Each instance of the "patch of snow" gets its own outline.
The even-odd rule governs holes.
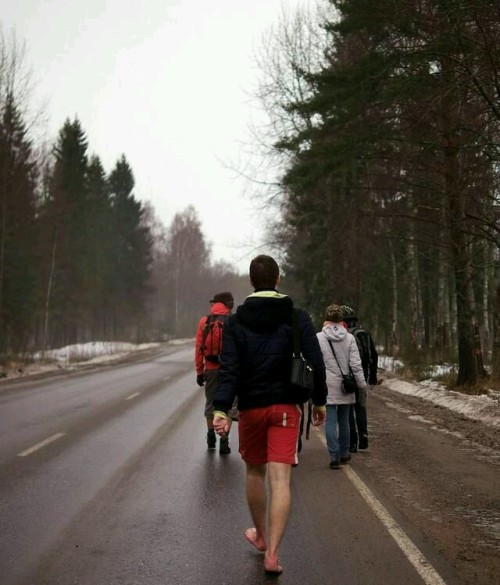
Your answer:
[[[194,338],[184,339],[180,338],[182,339],[173,339],[169,341],[169,344],[172,345],[182,345],[191,342],[194,344],[195,340]]]
[[[411,420],[422,422],[422,423],[431,425],[435,424],[431,421],[420,415],[410,415],[408,418]]]
[[[378,368],[388,372],[395,372],[399,368],[403,367],[404,363],[400,360],[391,356],[379,355],[378,360]]]
[[[478,396],[468,395],[446,389],[442,384],[433,380],[426,380],[419,382],[410,382],[387,376],[384,380],[383,385],[391,390],[402,394],[415,396],[456,412],[468,418],[480,421],[489,425],[500,427],[500,393],[492,391],[488,394]],[[138,344],[101,341],[72,345],[57,349],[46,351],[43,357],[40,352],[33,354],[34,364],[27,366],[15,367],[10,371],[6,371],[3,380],[35,374],[62,368],[73,368],[75,364],[84,365],[111,362],[120,359],[133,352],[160,346],[160,343]],[[388,372],[395,372],[404,365],[402,361],[382,354],[379,358],[379,368]],[[429,371],[433,371],[435,376],[449,371],[454,367],[451,363],[442,365],[429,367]],[[187,343],[194,343],[194,339],[172,339],[168,341],[168,345],[183,345]]]
[[[82,344],[69,345],[62,348],[51,350],[47,350],[44,352],[36,352],[33,356],[34,361],[47,360],[54,360],[58,362],[67,363],[73,361],[82,361],[91,359],[100,356],[107,356],[119,353],[125,354],[130,352],[159,346],[159,343],[140,344],[136,344],[121,342],[111,342],[99,341]]]
[[[424,381],[419,383],[400,380],[396,378],[385,379],[383,384],[391,390],[402,394],[414,396],[431,402],[440,406],[461,414],[468,418],[478,420],[491,426],[500,427],[500,403],[493,393],[477,396],[464,394],[447,389],[435,381]]]
[[[48,372],[60,369],[69,370],[75,369],[75,367],[116,361],[133,352],[158,347],[160,343],[152,343],[136,344],[121,342],[113,342],[97,341],[83,344],[75,344],[43,352],[37,352],[31,356],[33,363],[27,364],[17,364],[3,370],[1,381]],[[170,345],[176,345],[187,342],[185,340],[177,340],[166,342]]]

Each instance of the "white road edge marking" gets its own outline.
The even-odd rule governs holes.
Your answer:
[[[132,394],[125,398],[125,400],[130,400],[135,398],[140,395],[140,392],[136,392]]]
[[[62,437],[66,434],[59,432],[38,443],[27,449],[17,454],[20,457],[24,457],[31,454],[56,440],[60,439]]]
[[[430,563],[393,518],[387,510],[350,466],[341,466],[349,479],[352,482],[368,505],[379,519],[407,558],[427,585],[446,585],[446,583],[441,577]],[[326,445],[326,439],[320,435],[321,440]]]
[[[345,466],[344,471],[352,483],[353,483],[369,506],[386,528],[404,554],[417,571],[427,585],[447,585],[444,581],[417,547],[406,534],[376,497],[372,494],[368,488],[351,467]]]

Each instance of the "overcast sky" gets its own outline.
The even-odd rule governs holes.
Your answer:
[[[248,164],[244,152],[248,150],[250,120],[259,120],[259,114],[249,97],[256,85],[259,73],[254,60],[264,32],[278,23],[285,2],[287,11],[308,2],[304,0],[148,0],[130,2],[126,0],[14,0],[3,3],[0,17],[4,32],[14,31],[27,45],[26,61],[32,70],[36,99],[44,103],[49,122],[49,135],[54,138],[66,119],[79,117],[89,140],[89,151],[100,156],[108,173],[123,152],[134,171],[137,197],[151,202],[163,223],[168,227],[175,213],[192,204],[198,211],[207,240],[213,244],[213,258],[228,260],[245,272],[254,254],[271,251],[262,247],[261,215],[249,198],[249,185],[224,163],[243,168]]]

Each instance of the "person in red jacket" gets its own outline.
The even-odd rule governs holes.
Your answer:
[[[227,317],[231,312],[234,305],[234,300],[231,292],[216,293],[210,301],[211,305],[210,315],[203,316],[199,322],[196,335],[195,352],[196,381],[199,386],[205,386],[205,405],[204,414],[207,426],[207,449],[216,449],[216,436],[213,424],[213,408],[212,401],[217,384],[220,365],[219,358],[222,347],[222,331]],[[227,435],[220,437],[219,454],[227,454],[231,452]],[[230,413],[230,421],[237,418],[236,404]]]

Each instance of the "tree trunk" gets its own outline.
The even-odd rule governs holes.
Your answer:
[[[436,324],[436,328],[435,347],[437,351],[437,357],[443,359],[448,348],[449,340],[449,309],[447,279],[447,266],[445,261],[443,248],[441,247],[438,252],[437,283],[437,295],[435,312]]]
[[[0,340],[4,340],[4,341],[0,341],[0,351],[5,350],[4,320],[3,318],[4,312],[3,299],[5,271],[5,249],[7,233],[6,232],[6,213],[7,215],[6,206],[6,196],[3,188],[1,189],[2,195],[2,201],[0,235]]]
[[[484,365],[483,355],[480,334],[479,325],[476,317],[477,313],[477,306],[474,289],[472,283],[472,270],[470,264],[467,267],[467,282],[468,300],[471,311],[472,321],[472,325],[474,336],[474,351],[478,376],[483,377],[487,375]]]
[[[443,84],[441,105],[443,148],[444,155],[443,166],[444,194],[448,205],[451,258],[455,280],[455,293],[457,312],[458,369],[457,385],[475,385],[477,381],[477,367],[474,341],[473,314],[469,300],[468,282],[470,267],[470,255],[469,242],[464,230],[466,213],[466,191],[467,187],[462,178],[462,170],[460,164],[462,153],[460,139],[461,117],[458,88],[450,62],[446,59],[442,61]]]
[[[49,324],[49,320],[50,306],[52,286],[55,269],[55,264],[57,241],[57,230],[55,230],[51,256],[51,260],[47,285],[45,304],[44,311],[44,329],[42,351],[42,358],[47,348]]]
[[[395,358],[399,353],[398,326],[398,288],[397,265],[392,243],[390,245],[391,255],[392,277],[392,317],[391,340],[390,339],[391,347],[391,353]]]
[[[408,283],[409,293],[410,315],[410,349],[418,351],[422,350],[423,329],[421,321],[421,300],[419,296],[419,277],[417,249],[415,241],[413,222],[410,226],[410,236],[408,246]]]
[[[493,279],[493,262],[492,245],[488,242],[484,242],[483,245],[485,260],[485,265],[483,275],[484,282],[482,300],[482,345],[487,364],[491,362],[491,345],[492,341],[491,337],[490,306],[494,306],[494,300],[491,296],[491,286]]]
[[[457,322],[458,354],[459,368],[457,381],[457,385],[474,385],[477,381],[477,367],[475,351],[473,323],[472,320],[472,312],[469,300],[467,276],[468,272],[468,251],[465,242],[465,237],[461,229],[452,226],[452,246],[455,281],[455,287],[457,310]]]
[[[493,325],[494,334],[492,350],[492,380],[500,383],[500,270],[497,270],[496,283],[496,291],[493,315],[494,324]]]

